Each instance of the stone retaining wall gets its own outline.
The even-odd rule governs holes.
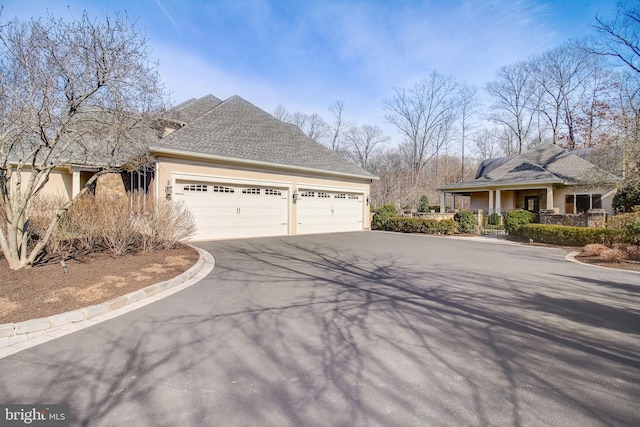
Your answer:
[[[540,218],[539,221],[541,224],[562,225],[567,226],[590,227],[606,227],[607,215],[605,209],[591,209],[585,213],[577,214],[558,214],[553,210],[540,210],[539,214]]]

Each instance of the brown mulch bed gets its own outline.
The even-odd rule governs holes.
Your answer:
[[[620,262],[609,262],[605,261],[598,257],[590,256],[585,256],[577,255],[576,258],[579,261],[589,264],[610,268],[634,271],[640,271],[640,262],[628,262],[624,261]]]
[[[175,249],[115,256],[108,253],[96,253],[80,259],[65,261],[69,272],[65,274],[59,262],[16,271],[9,270],[6,260],[0,255],[0,324],[23,321],[57,314],[104,302],[114,298],[175,277],[193,266],[199,257],[198,251],[184,245]]]

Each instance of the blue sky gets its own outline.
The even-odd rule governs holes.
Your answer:
[[[316,112],[328,118],[327,108],[337,99],[346,101],[346,119],[360,123],[384,125],[383,99],[390,97],[394,87],[407,87],[424,78],[432,69],[480,89],[493,78],[497,69],[554,47],[569,39],[594,34],[590,27],[596,14],[611,18],[615,7],[615,0],[477,0],[369,1],[296,0],[292,1],[242,0],[132,0],[74,1],[3,0],[2,21],[16,17],[24,19],[49,13],[66,18],[86,10],[93,15],[106,11],[125,11],[146,29],[154,55],[160,62],[160,73],[172,93],[171,98],[174,103],[211,93],[222,99],[237,94],[272,114],[279,103],[291,111]]]

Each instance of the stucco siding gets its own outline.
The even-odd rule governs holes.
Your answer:
[[[50,173],[48,181],[40,192],[41,196],[61,198],[65,200],[69,200],[72,193],[72,185],[73,175],[67,170],[60,169],[62,170],[55,170]],[[32,172],[28,171],[23,171],[21,174],[21,179],[24,187],[30,178]],[[14,184],[15,180],[13,180]]]
[[[481,209],[486,210],[488,209],[489,201],[489,194],[487,190],[482,192],[476,192],[470,193],[470,209],[475,210]]]
[[[194,181],[205,179],[210,182],[251,183],[258,185],[262,183],[273,183],[288,189],[291,194],[302,189],[324,189],[356,193],[363,195],[363,223],[365,229],[369,229],[371,221],[369,207],[366,203],[366,199],[370,194],[370,179],[346,178],[314,175],[310,173],[281,170],[275,167],[262,169],[252,165],[228,164],[217,162],[159,156],[157,160],[156,173],[157,191],[160,198],[164,196],[164,188],[169,182],[172,187],[175,187],[176,176],[183,180],[192,177]],[[290,234],[297,235],[297,210],[292,202],[289,210]]]
[[[574,187],[570,186],[570,187],[559,188],[554,190],[554,207],[558,208],[558,213],[562,214],[566,214],[565,199],[565,195],[578,194],[600,194],[602,207],[608,214],[613,214],[612,200],[616,192],[616,189],[612,187]]]

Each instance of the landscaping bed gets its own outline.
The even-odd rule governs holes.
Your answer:
[[[65,273],[60,263],[56,262],[16,271],[10,270],[6,261],[0,257],[0,324],[18,322],[57,314],[104,302],[114,298],[172,278],[187,270],[197,262],[199,253],[191,247],[180,245],[176,248],[144,252],[130,253],[125,256],[117,256],[107,252],[96,253],[80,258],[66,261],[68,273]]]

